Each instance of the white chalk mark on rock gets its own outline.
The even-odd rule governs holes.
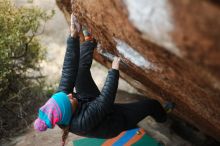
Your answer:
[[[114,40],[115,40],[117,44],[116,47],[120,54],[122,54],[125,58],[129,60],[136,65],[140,67],[143,67],[147,69],[155,70],[156,68],[156,66],[143,57],[141,54],[136,51],[126,43],[124,41],[114,38]]]
[[[177,55],[177,56],[181,56],[181,52],[180,51],[172,40],[170,34],[172,31],[174,27],[172,20],[170,6],[167,0],[137,0],[139,1],[131,0],[123,0],[125,4],[127,7],[129,15],[129,19],[136,28],[143,33],[143,37],[159,45],[164,47],[169,51]]]

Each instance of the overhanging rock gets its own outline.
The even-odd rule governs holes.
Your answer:
[[[147,96],[160,100],[162,102],[168,100],[176,103],[176,109],[173,113],[180,118],[190,123],[206,134],[213,137],[217,140],[220,140],[220,48],[220,10],[219,3],[213,0],[195,0],[191,1],[185,0],[112,0],[74,0],[73,11],[81,23],[91,28],[93,34],[97,39],[100,44],[98,51],[95,52],[95,59],[105,66],[110,67],[109,54],[113,54],[121,57],[124,63],[121,67],[121,76],[141,92]],[[71,7],[70,0],[57,1],[57,4],[64,13],[68,19],[71,12]]]

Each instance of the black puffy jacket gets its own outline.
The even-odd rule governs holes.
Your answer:
[[[99,96],[97,97],[93,100],[89,102],[81,103],[80,104],[76,112],[73,116],[71,123],[70,131],[76,134],[82,135],[86,136],[91,130],[99,125],[105,117],[109,113],[112,111],[112,107],[115,99],[118,83],[119,74],[117,70],[110,70],[107,77],[103,88]]]
[[[77,76],[77,75],[79,64],[80,48],[79,37],[75,38],[73,38],[69,36],[67,40],[67,47],[66,51],[63,65],[62,74],[58,90],[59,93],[61,91],[66,93],[67,94],[72,93],[74,88]]]
[[[119,71],[114,69],[110,69],[109,72],[102,90],[101,91],[100,95],[93,100],[88,102],[79,102],[79,104],[76,111],[73,116],[70,125],[70,132],[81,135],[87,135],[88,132],[99,125],[108,113],[110,113],[114,102],[118,86],[119,75]],[[67,41],[67,48],[64,61],[62,75],[58,91],[62,91],[68,94],[73,92],[73,89],[75,85],[77,73],[79,65],[79,38],[73,38],[69,37]],[[77,93],[76,96],[77,98]]]

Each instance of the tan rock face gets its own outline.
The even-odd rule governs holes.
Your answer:
[[[220,7],[214,1],[196,0],[192,1],[186,0],[141,0],[137,1],[131,0],[74,0],[73,11],[81,23],[91,28],[93,34],[97,39],[100,44],[98,51],[95,52],[95,59],[102,64],[109,67],[110,63],[106,53],[110,53],[116,55],[121,56],[124,63],[121,67],[121,76],[141,92],[148,96],[159,100],[162,102],[167,100],[175,102],[177,106],[173,114],[190,123],[205,133],[219,140],[220,138],[220,44]],[[68,18],[71,11],[70,0],[63,0],[62,2],[57,1],[58,5]]]

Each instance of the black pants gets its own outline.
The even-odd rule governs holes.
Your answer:
[[[103,119],[101,123],[91,130],[84,135],[84,136],[100,138],[109,138],[117,136],[122,131],[137,127],[137,123],[141,120],[147,116],[151,116],[158,122],[166,122],[166,112],[158,101],[146,99],[146,100],[141,101],[133,103],[123,104],[118,104],[116,102],[113,106],[112,111]],[[90,69],[92,64],[93,56],[93,52],[94,48],[85,46],[91,46],[92,42],[88,41],[81,45],[80,50],[80,58],[76,84],[75,86],[79,103],[79,110],[84,110],[83,106],[86,105],[85,103],[95,99],[95,97],[99,96],[100,92],[93,79],[91,75]]]

